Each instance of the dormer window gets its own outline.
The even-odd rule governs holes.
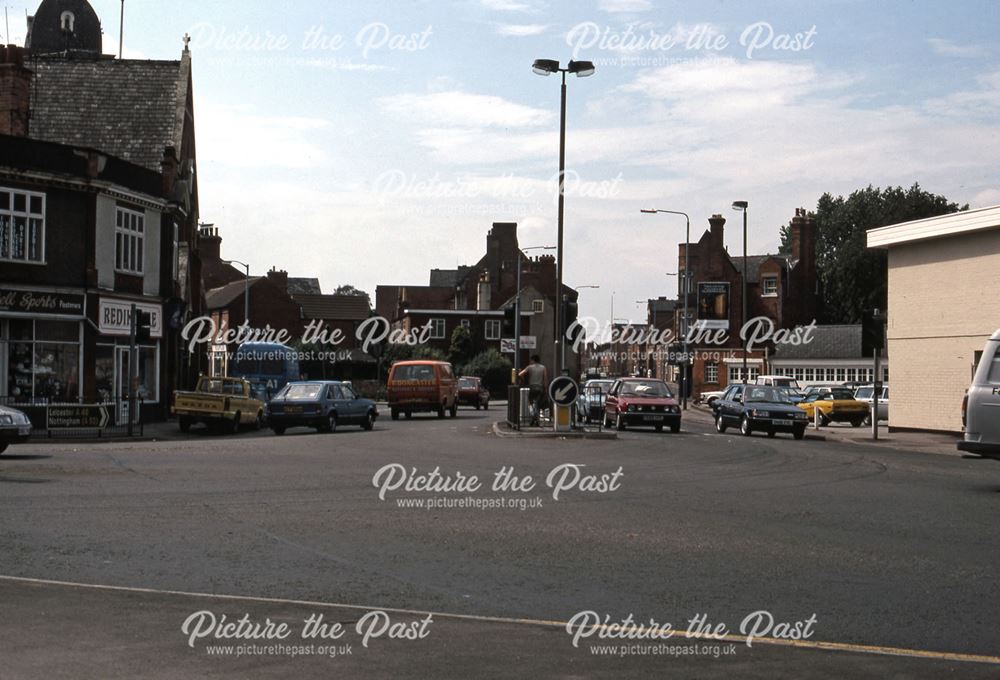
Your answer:
[[[777,296],[778,288],[777,283],[778,285],[777,277],[764,277],[762,280],[762,296],[768,297]]]
[[[61,31],[68,33],[75,33],[75,15],[69,11],[64,11],[61,15],[60,19]]]

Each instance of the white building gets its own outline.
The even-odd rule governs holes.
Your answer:
[[[769,359],[770,373],[794,378],[803,387],[817,384],[850,383],[871,383],[874,375],[874,365],[872,357],[865,357],[862,353],[862,325],[826,325],[816,326],[811,343],[796,346],[790,345],[779,347]],[[882,361],[882,380],[887,383],[889,374],[884,355]]]

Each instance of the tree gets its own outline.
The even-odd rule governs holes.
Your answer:
[[[494,349],[489,349],[472,358],[468,363],[461,367],[460,375],[466,375],[480,377],[485,387],[496,397],[506,397],[506,388],[510,383],[512,367],[511,361]]]
[[[367,298],[369,297],[367,293],[349,284],[344,284],[339,286],[335,289],[334,294],[339,295],[358,296]]]
[[[968,205],[961,207],[941,196],[928,193],[915,184],[907,191],[900,187],[877,188],[870,186],[853,192],[846,198],[825,193],[818,201],[815,216],[817,232],[817,268],[823,291],[823,321],[827,323],[849,324],[860,323],[864,309],[887,309],[887,251],[867,248],[866,237],[867,230],[892,224],[926,218],[968,209]]]
[[[453,365],[458,366],[468,361],[472,356],[473,349],[471,332],[467,326],[463,325],[459,325],[454,330],[452,334],[450,347],[448,353],[449,360]]]
[[[780,244],[778,252],[780,254],[792,254],[791,232],[791,228],[789,224],[784,224],[779,228],[780,238]]]

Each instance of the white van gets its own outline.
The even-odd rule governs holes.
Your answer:
[[[757,385],[761,385],[781,387],[785,387],[800,391],[802,390],[798,382],[793,378],[788,376],[770,375],[764,375],[756,377],[755,384]]]
[[[986,344],[964,403],[965,422],[964,439],[956,445],[959,450],[1000,460],[1000,330],[997,330]]]

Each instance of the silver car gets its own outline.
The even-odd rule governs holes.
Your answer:
[[[964,438],[956,447],[960,450],[986,457],[1000,459],[1000,330],[997,330],[986,344],[964,404],[965,421]]]
[[[32,425],[27,415],[20,411],[9,407],[0,406],[0,453],[6,450],[10,443],[21,443],[27,441],[31,433]]]
[[[889,387],[883,384],[879,396],[879,404],[878,408],[880,421],[889,421]],[[854,395],[857,400],[862,401],[868,404],[870,408],[870,413],[874,400],[873,396],[875,389],[873,385],[865,385],[856,388]],[[871,423],[871,415],[865,421],[866,425]]]

